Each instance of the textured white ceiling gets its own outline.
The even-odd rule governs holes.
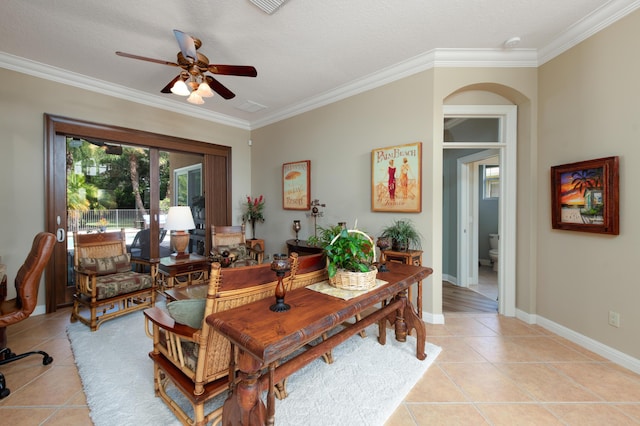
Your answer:
[[[50,78],[83,87],[90,86],[99,91],[241,127],[254,128],[437,64],[465,65],[476,64],[536,66],[637,8],[640,0],[388,0],[290,0],[272,15],[266,14],[248,0],[82,0],[3,0],[1,5],[0,46],[0,66]],[[258,69],[258,78],[219,76],[219,80],[238,96],[227,101],[218,96],[207,100],[204,106],[192,106],[176,95],[161,94],[160,90],[178,74],[177,68],[115,56],[115,50],[174,62],[179,49],[172,32],[175,28],[202,39],[201,51],[212,63],[252,65]],[[246,112],[236,108],[248,100],[268,107],[257,112]],[[523,40],[515,50],[504,50],[503,43],[515,35]]]

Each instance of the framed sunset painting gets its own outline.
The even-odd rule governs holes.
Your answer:
[[[619,235],[619,158],[615,156],[556,166],[551,167],[552,215],[552,229],[558,229],[580,231],[615,235]]]

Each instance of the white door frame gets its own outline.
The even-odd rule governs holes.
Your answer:
[[[496,149],[490,149],[466,156],[457,159],[457,187],[458,201],[457,218],[458,240],[457,261],[457,275],[458,285],[464,287],[478,283],[479,243],[479,200],[480,196],[479,189],[479,165],[484,160],[498,156],[500,151]]]
[[[462,118],[491,117],[500,118],[500,137],[498,142],[455,142],[451,143],[443,142],[443,149],[451,148],[484,149],[498,149],[500,154],[501,176],[499,212],[499,247],[500,259],[498,263],[499,295],[498,305],[499,313],[508,316],[515,316],[516,258],[516,198],[517,176],[517,106],[513,105],[443,105],[443,114],[445,118],[458,117]],[[469,242],[468,238],[463,238],[466,252],[469,253],[470,248],[466,246]],[[463,277],[459,260],[458,265],[458,278]],[[459,254],[463,248],[459,240],[458,248]],[[464,276],[469,277],[467,269]],[[459,221],[458,230],[462,229]]]

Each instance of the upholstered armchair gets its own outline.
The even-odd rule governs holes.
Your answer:
[[[126,241],[124,229],[118,232],[80,234],[74,231],[74,254],[75,288],[71,322],[79,320],[90,327],[95,332],[103,322],[132,312],[154,306],[156,293],[157,260],[131,259],[126,250]],[[131,263],[145,265],[135,270],[144,270],[149,272],[133,272]]]
[[[211,259],[216,262],[220,262],[223,267],[229,266],[234,267],[249,266],[263,263],[264,253],[264,248],[251,248],[246,244],[245,229],[245,224],[238,226],[211,226]]]

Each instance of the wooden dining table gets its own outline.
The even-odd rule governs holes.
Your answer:
[[[379,323],[379,344],[386,344],[386,331],[388,323],[394,327],[396,340],[404,342],[412,329],[416,333],[416,357],[421,360],[425,359],[426,329],[407,296],[407,289],[413,284],[428,277],[432,272],[432,268],[395,263],[387,263],[388,272],[378,272],[377,278],[386,282],[378,287],[356,297],[346,300],[306,288],[300,288],[285,294],[285,302],[291,306],[290,310],[282,312],[273,312],[268,307],[273,304],[273,299],[265,299],[208,316],[206,320],[211,327],[231,341],[233,350],[237,352],[237,357],[232,357],[231,371],[238,370],[238,380],[230,380],[230,391],[223,408],[223,425],[273,425],[275,420],[275,385],[293,373],[329,351],[342,342],[372,324]],[[266,406],[260,397],[260,390],[268,389]],[[336,327],[343,327],[329,338],[321,338]],[[356,316],[360,319],[345,326],[346,321]],[[309,348],[309,342],[320,341]],[[307,349],[291,355],[303,347]]]

